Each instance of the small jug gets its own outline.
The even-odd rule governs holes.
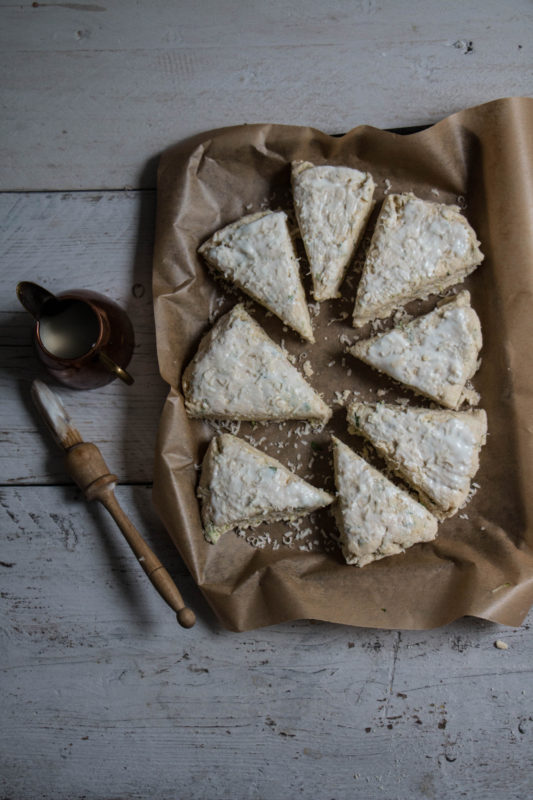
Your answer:
[[[34,318],[33,339],[38,356],[50,373],[61,383],[72,388],[91,389],[106,385],[117,377],[129,384],[133,384],[133,378],[125,369],[131,358],[134,346],[134,332],[128,316],[115,302],[98,293],[87,290],[74,290],[56,295],[33,283],[24,281],[17,285],[17,297]]]

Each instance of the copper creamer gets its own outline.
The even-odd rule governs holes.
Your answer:
[[[113,301],[98,293],[87,290],[74,290],[56,295],[31,282],[20,282],[17,287],[17,295],[21,303],[34,316],[33,338],[37,354],[50,373],[60,382],[72,388],[91,389],[105,385],[117,377],[129,384],[133,383],[133,377],[125,370],[132,356],[134,345],[134,332],[130,321],[124,310]]]

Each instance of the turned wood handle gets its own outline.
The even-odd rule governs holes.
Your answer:
[[[111,514],[148,577],[161,596],[176,613],[178,621],[182,627],[189,628],[195,624],[195,613],[186,606],[180,593],[171,577],[120,506],[113,492],[117,477],[110,473],[98,448],[93,443],[83,442],[70,448],[66,453],[67,464],[73,477],[78,485],[84,492],[87,500],[98,500]]]

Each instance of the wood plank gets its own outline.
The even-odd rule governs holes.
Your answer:
[[[109,3],[2,3],[0,13],[3,123],[5,132],[0,149],[0,189],[81,189],[155,185],[155,156],[173,142],[220,126],[259,122],[307,124],[335,133],[365,123],[387,128],[433,122],[457,110],[502,96],[531,94],[531,44],[526,33],[531,28],[533,10],[528,0],[491,0],[482,4],[413,0],[399,5],[392,0],[310,2],[211,0],[198,3],[160,1],[138,4],[133,15],[126,0]]]
[[[74,288],[91,288],[116,300],[127,310],[134,325],[137,344],[130,368],[136,380],[131,388],[117,381],[97,390],[82,392],[57,387],[83,436],[99,445],[110,467],[124,482],[146,482],[151,480],[156,430],[167,387],[159,376],[156,356],[151,287],[151,266],[156,195],[150,192],[132,193],[0,195],[0,240],[1,268],[0,383],[3,405],[0,458],[0,483],[68,483],[62,456],[37,416],[29,397],[30,384],[34,377],[51,380],[36,358],[31,345],[31,317],[19,304],[15,294],[16,283],[21,279],[32,280],[58,292]]]
[[[466,619],[437,631],[400,633],[300,622],[243,634],[222,632],[206,607],[150,507],[149,489],[138,486],[118,488],[119,499],[166,565],[198,615],[197,627],[189,631],[180,629],[139,568],[119,534],[102,510],[87,506],[72,487],[8,487],[0,490],[2,609],[0,661],[3,688],[0,733],[2,744],[1,794],[5,798],[70,800],[186,797],[191,800],[298,797],[309,798],[517,798],[529,797],[532,790],[533,705],[530,693],[533,649],[529,628],[533,617],[517,630]],[[497,638],[509,643],[507,652],[493,647]]]
[[[40,371],[29,342],[30,318],[18,306],[13,290],[19,279],[37,280],[55,291],[81,285],[107,293],[126,307],[134,322],[138,344],[131,368],[137,380],[132,389],[118,384],[90,393],[61,391],[82,433],[97,442],[123,481],[150,482],[157,420],[167,390],[157,371],[150,288],[155,196],[153,191],[0,196],[0,348],[3,413],[0,481],[33,485],[0,487],[0,643],[2,686],[0,794],[3,798],[70,800],[186,797],[193,800],[298,797],[309,798],[523,798],[533,795],[531,674],[533,613],[518,630],[469,619],[431,632],[389,632],[301,622],[240,635],[221,631],[152,510],[148,485],[119,486],[117,497],[174,577],[199,620],[193,631],[182,631],[140,570],[118,531],[100,508],[87,506],[73,486],[34,486],[68,481],[61,459],[28,402],[30,382]],[[5,134],[0,145],[0,189],[80,189],[155,185],[155,155],[174,140],[220,125],[259,121],[311,124],[336,133],[364,121],[382,127],[430,122],[467,105],[510,94],[530,94],[532,5],[526,0],[477,3],[385,0],[269,1],[214,0],[140,3],[89,3],[1,3],[0,12],[1,99]],[[493,647],[497,638],[510,644],[506,652]]]

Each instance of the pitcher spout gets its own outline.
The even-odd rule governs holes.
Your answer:
[[[33,317],[37,320],[40,318],[42,309],[45,303],[57,302],[56,297],[46,289],[34,283],[26,281],[22,281],[17,285],[16,290],[17,296],[20,302]]]

